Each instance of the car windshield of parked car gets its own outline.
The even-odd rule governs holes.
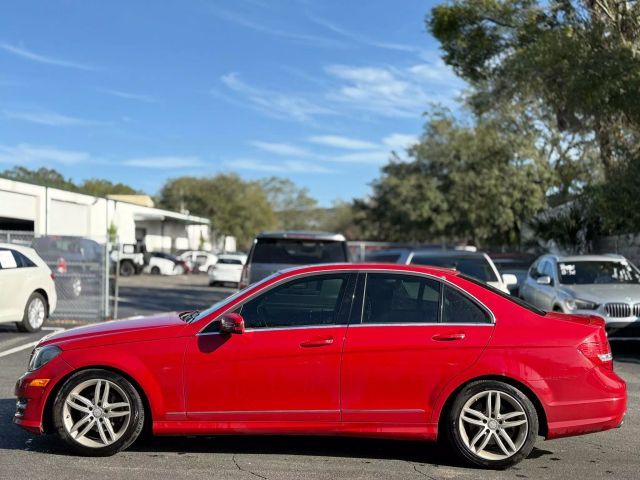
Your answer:
[[[634,266],[625,261],[576,261],[574,262],[562,262],[558,263],[558,273],[561,284],[570,285],[605,284],[640,284],[640,271]]]
[[[484,282],[497,282],[498,279],[493,269],[489,263],[484,257],[450,256],[444,256],[417,254],[411,260],[411,264],[428,265],[440,267],[453,268],[472,277]]]
[[[330,241],[299,239],[259,239],[254,248],[253,255],[251,259],[251,263],[261,263],[291,265],[299,265],[325,263],[338,263],[347,261],[346,253],[343,242],[335,241]]]

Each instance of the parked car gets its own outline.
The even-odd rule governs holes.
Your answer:
[[[425,265],[452,268],[488,284],[504,292],[509,293],[508,286],[517,284],[517,279],[514,275],[507,273],[501,275],[489,256],[485,253],[476,251],[463,250],[431,249],[395,249],[372,252],[367,256],[369,262],[382,263],[392,262],[404,264]]]
[[[631,339],[640,339],[640,270],[621,255],[589,255],[567,256],[543,255],[533,263],[521,288],[521,298],[544,310],[571,313],[596,314],[604,318],[610,338]]]
[[[119,275],[125,277],[141,273],[144,267],[144,253],[140,251],[140,247],[136,244],[119,244],[116,249],[112,250],[110,257],[112,262],[119,262],[120,266]]]
[[[219,254],[216,264],[209,267],[208,272],[209,285],[214,286],[218,284],[231,283],[238,286],[240,282],[242,271],[247,259],[247,255],[240,253]]]
[[[491,259],[501,275],[510,274],[514,275],[517,279],[517,283],[508,285],[508,288],[511,295],[520,296],[519,291],[520,287],[526,278],[528,270],[536,258],[534,255],[523,253],[498,253],[489,255]]]
[[[54,272],[56,276],[56,287],[59,298],[76,298],[88,290],[98,290],[102,284],[104,275],[106,248],[93,240],[87,238],[71,236],[45,236],[35,238],[32,243],[32,247]]]
[[[192,311],[85,326],[54,334],[36,344],[27,373],[19,379],[15,391],[18,400],[14,422],[35,433],[55,432],[71,449],[85,455],[111,455],[131,445],[148,421],[155,435],[212,435],[226,433],[352,435],[426,440],[447,439],[451,450],[474,466],[503,469],[529,456],[538,435],[551,439],[616,428],[623,420],[626,408],[626,384],[615,372],[602,318],[543,312],[455,270],[413,265],[337,264],[300,267],[275,274],[202,312]]]
[[[25,332],[35,332],[40,330],[51,314],[55,311],[57,303],[57,295],[51,270],[33,248],[1,243],[0,248],[0,323],[15,322],[19,330]]]
[[[218,258],[216,255],[210,252],[202,251],[185,251],[179,255],[179,258],[187,262],[194,273],[209,273],[209,270],[215,265]]]
[[[302,265],[346,262],[350,260],[346,240],[343,235],[333,233],[321,232],[293,231],[281,231],[279,232],[263,232],[257,236],[249,253],[247,262],[241,276],[240,286],[243,287],[256,282],[282,269]]]
[[[171,254],[160,252],[150,252],[148,255],[148,264],[144,267],[144,271],[153,275],[181,275],[190,271],[189,267],[185,261]]]

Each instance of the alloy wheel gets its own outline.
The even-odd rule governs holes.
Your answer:
[[[131,419],[132,408],[130,399],[123,389],[113,382],[105,379],[92,379],[82,382],[72,389],[65,399],[62,412],[64,428],[74,440],[85,447],[94,448],[104,447],[112,444],[119,440],[125,433]]]
[[[508,459],[517,453],[523,446],[527,438],[529,423],[527,415],[523,406],[516,398],[504,392],[496,390],[487,390],[474,395],[464,404],[458,420],[458,429],[464,445],[475,455],[485,460],[495,461]]]
[[[27,311],[27,318],[30,326],[35,330],[39,329],[44,322],[46,314],[46,307],[42,299],[37,296],[34,296],[28,306]]]

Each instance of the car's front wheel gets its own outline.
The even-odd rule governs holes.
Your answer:
[[[53,407],[53,422],[58,435],[77,453],[89,456],[107,456],[112,455],[126,448],[134,442],[143,429],[145,410],[139,393],[129,380],[111,371],[99,369],[91,369],[78,372],[68,379],[57,394]]]
[[[445,426],[448,439],[455,452],[466,462],[477,467],[499,469],[510,467],[528,456],[534,445],[538,431],[538,418],[536,410],[530,399],[521,391],[513,386],[502,382],[490,380],[480,380],[469,384],[463,388],[455,399],[449,411]]]

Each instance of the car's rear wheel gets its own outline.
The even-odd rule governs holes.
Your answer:
[[[126,260],[121,262],[120,267],[120,275],[124,277],[126,277],[131,276],[135,274],[135,268],[134,264],[130,261]]]
[[[530,399],[521,391],[513,386],[502,382],[489,380],[480,380],[469,384],[461,390],[450,408],[445,427],[448,439],[455,452],[466,462],[477,467],[499,469],[506,468],[519,462],[528,456],[534,445],[538,431],[538,418],[536,410]]]
[[[16,324],[19,331],[26,332],[36,332],[41,329],[48,316],[48,308],[46,300],[42,294],[35,292],[34,291],[29,298],[25,307],[22,321]]]
[[[155,266],[151,268],[150,273],[153,275],[160,275],[161,272],[159,267]]]
[[[125,378],[111,371],[99,369],[91,369],[78,372],[68,379],[57,394],[53,407],[53,422],[58,435],[77,453],[89,456],[109,456],[125,449],[135,441],[143,429],[145,412],[142,400],[136,388]]]

